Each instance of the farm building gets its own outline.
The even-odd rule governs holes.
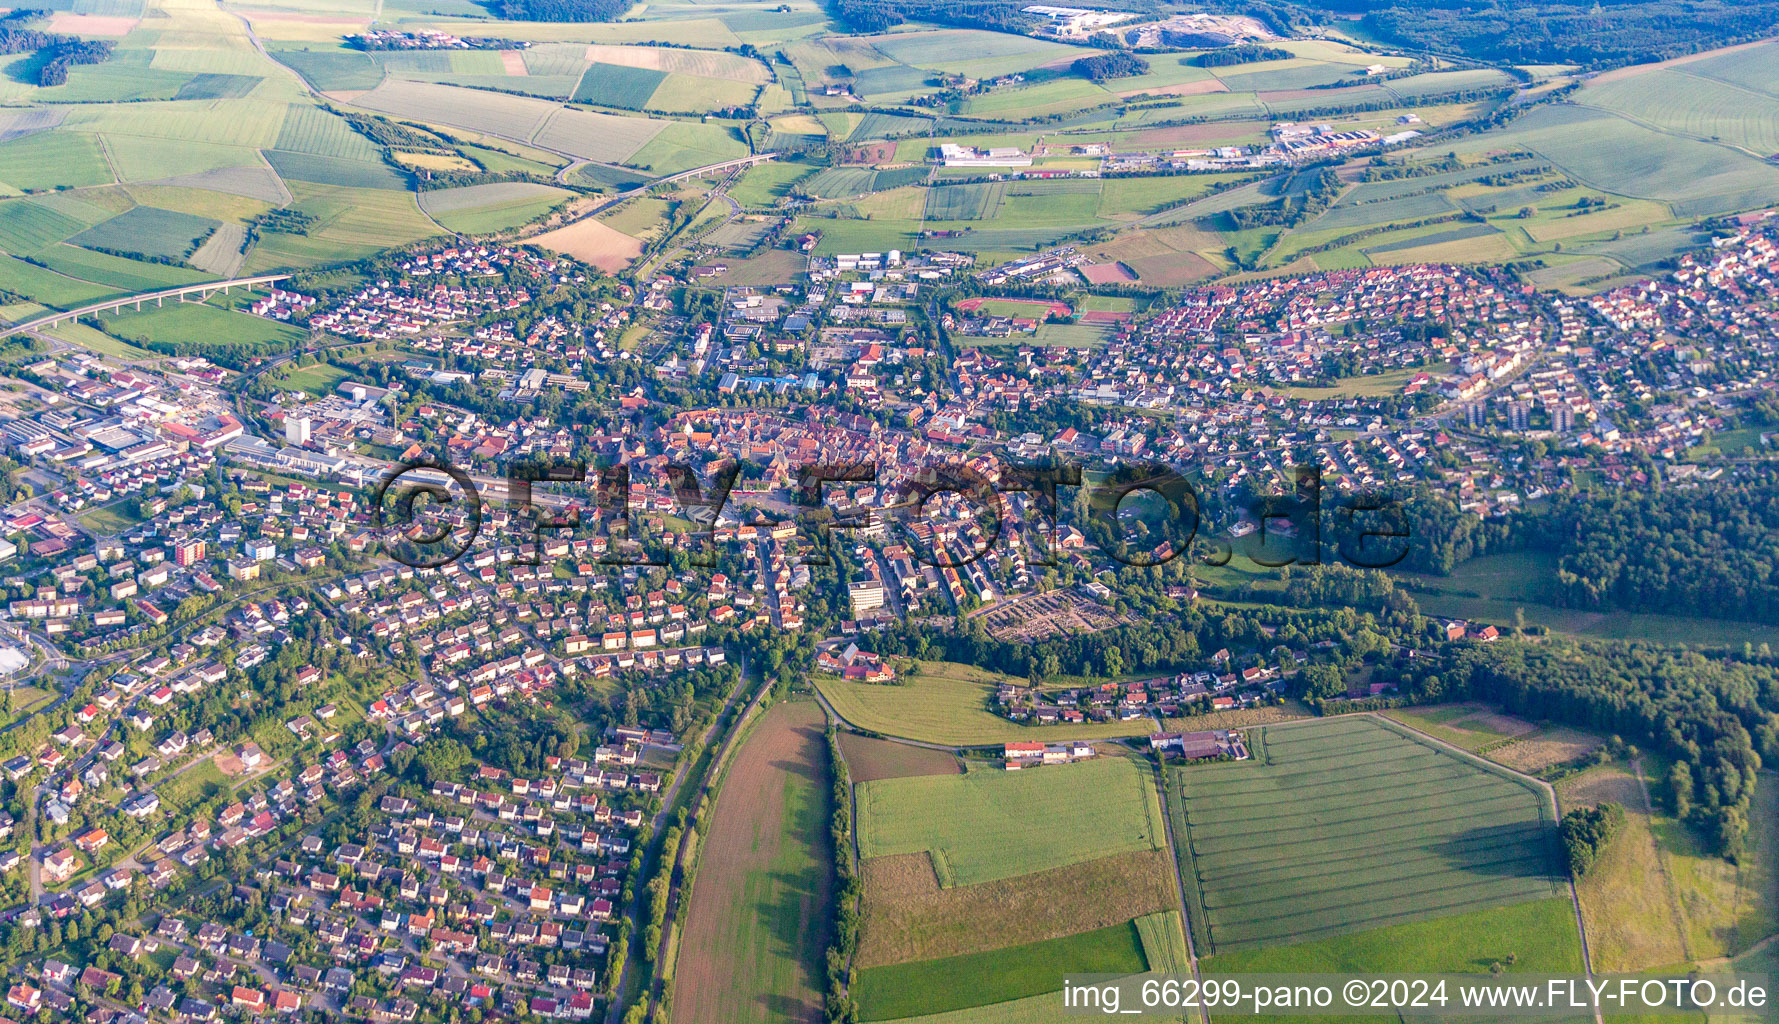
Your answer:
[[[1165,754],[1174,753],[1188,760],[1202,760],[1226,757],[1237,760],[1246,759],[1249,755],[1240,734],[1229,730],[1216,730],[1182,733],[1156,733],[1149,737],[1152,750]]]

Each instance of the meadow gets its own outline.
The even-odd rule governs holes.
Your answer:
[[[283,379],[283,383],[291,388],[299,389],[318,398],[323,397],[333,392],[336,387],[351,376],[348,371],[329,363],[316,363],[289,372]]]
[[[1303,942],[1562,893],[1550,801],[1530,784],[1395,730],[1375,718],[1350,717],[1303,725],[1262,727],[1254,760],[1176,769],[1170,795],[1188,893],[1205,911],[1193,924],[1203,949],[1221,952]]]
[[[962,775],[884,779],[857,786],[859,850],[865,858],[924,852],[931,857],[935,874],[942,887],[970,885],[1058,867],[1112,854],[1161,848],[1166,841],[1153,784],[1137,763],[1124,757],[1104,757],[1081,763],[1007,772],[997,766],[974,769]],[[1070,807],[1071,828],[1055,828],[1057,809]]]
[[[1014,741],[1084,739],[1142,736],[1154,731],[1153,719],[1143,718],[1132,721],[1039,727],[1022,725],[988,711],[987,704],[1002,681],[1019,681],[1009,676],[964,665],[942,662],[924,662],[918,675],[904,675],[895,686],[846,681],[832,676],[816,676],[816,685],[844,720],[858,728],[890,736],[951,745],[990,745]]]
[[[256,344],[280,351],[292,349],[307,338],[305,332],[288,324],[204,303],[192,302],[170,302],[161,308],[146,304],[140,312],[128,307],[121,314],[103,313],[99,317],[106,332],[136,343],[149,346],[158,344],[190,346],[199,351],[206,345]]]

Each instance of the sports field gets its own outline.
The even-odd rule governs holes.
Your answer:
[[[812,703],[778,704],[757,721],[733,757],[700,848],[697,873],[684,912],[674,995],[675,1020],[696,1024],[814,1024],[822,1019],[822,956],[825,949],[832,874],[829,831],[827,753],[822,712]]]
[[[1170,800],[1187,892],[1202,909],[1192,922],[1203,951],[1222,952],[1309,941],[1522,901],[1566,895],[1554,840],[1555,816],[1548,796],[1529,783],[1368,717],[1348,717],[1302,725],[1263,727],[1254,738],[1254,760],[1172,770]]]
[[[925,852],[932,858],[935,873],[942,886],[968,885],[1044,870],[1118,853],[1162,848],[1165,838],[1156,794],[1149,778],[1133,760],[1116,756],[1008,773],[995,765],[977,767],[962,775],[877,780],[858,785],[860,855],[866,858]],[[1057,827],[1060,808],[1067,808],[1068,828]]]

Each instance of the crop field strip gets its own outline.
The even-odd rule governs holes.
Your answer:
[[[938,959],[874,967],[856,973],[854,991],[863,1021],[887,1020],[997,1003],[1061,990],[1064,969],[1075,973],[1124,975],[1140,973],[1150,968],[1141,935],[1135,921],[1015,947]]]
[[[1299,941],[1557,894],[1552,824],[1544,798],[1524,784],[1366,719],[1347,719],[1301,727],[1267,728],[1262,741],[1266,763],[1207,765],[1179,770],[1178,792],[1189,845],[1188,894],[1207,919],[1194,929],[1215,951]]]

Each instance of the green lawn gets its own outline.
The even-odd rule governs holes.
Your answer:
[[[924,776],[870,781],[857,786],[860,853],[865,858],[927,852],[942,886],[965,885],[1026,874],[1119,853],[1161,848],[1166,839],[1154,788],[1147,773],[1128,757],[1105,757],[1077,764],[1053,765],[1008,772],[991,763],[962,775]]]
[[[128,508],[135,500],[131,499],[92,509],[80,516],[80,521],[88,530],[101,535],[108,535],[120,533],[141,522]]]

